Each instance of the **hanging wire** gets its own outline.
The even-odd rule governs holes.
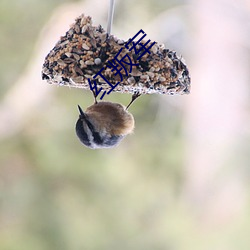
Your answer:
[[[111,34],[112,26],[114,12],[115,0],[110,0],[110,4],[109,8],[108,17],[107,32],[109,34]]]

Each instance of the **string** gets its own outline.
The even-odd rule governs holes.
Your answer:
[[[115,0],[110,0],[110,4],[109,8],[108,17],[107,32],[109,34],[111,34],[113,19],[114,12]]]

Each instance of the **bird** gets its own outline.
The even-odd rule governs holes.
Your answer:
[[[136,92],[132,97],[131,101],[126,107],[121,104],[107,101],[103,101],[97,102],[94,94],[95,99],[95,103],[89,107],[84,112],[78,104],[79,116],[75,126],[76,134],[82,144],[91,149],[110,148],[117,146],[121,141],[125,137],[133,132],[135,125],[134,117],[128,110],[129,107],[140,94]]]

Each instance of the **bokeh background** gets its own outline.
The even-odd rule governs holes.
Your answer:
[[[144,30],[150,39],[161,43],[185,57],[192,79],[192,90],[189,96],[171,96],[149,95],[140,97],[130,109],[136,120],[135,132],[124,140],[116,149],[91,150],[82,146],[75,135],[74,128],[78,113],[76,104],[86,107],[94,103],[90,91],[49,85],[41,80],[41,69],[44,58],[60,36],[64,34],[76,17],[82,13],[92,16],[95,24],[101,24],[106,28],[109,0],[72,1],[68,0],[1,0],[0,5],[0,250],[109,250],[113,249],[136,250],[250,250],[250,87],[250,0],[242,0],[116,0],[113,34],[123,39],[128,39],[140,29]],[[112,94],[105,99],[127,105],[131,97],[125,94]]]

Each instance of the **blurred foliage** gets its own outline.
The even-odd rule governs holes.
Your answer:
[[[151,231],[156,225],[156,221],[152,221],[152,216],[160,219],[160,214],[165,212],[165,207],[171,211],[170,202],[178,191],[178,184],[181,179],[180,169],[182,158],[182,143],[180,137],[180,117],[176,116],[159,121],[156,111],[159,105],[158,97],[146,96],[139,99],[135,109],[132,105],[131,112],[135,115],[137,129],[135,134],[130,136],[117,148],[97,151],[90,150],[81,146],[76,137],[73,128],[77,115],[76,102],[85,107],[94,101],[91,94],[75,90],[64,88],[57,88],[55,96],[44,105],[48,107],[48,112],[39,113],[32,118],[26,127],[11,139],[5,139],[0,145],[1,187],[0,248],[4,250],[15,249],[61,249],[165,249],[165,240],[159,235],[153,243],[150,239]],[[2,96],[24,69],[34,48],[37,37],[42,27],[56,6],[67,1],[0,1],[1,31],[1,59],[0,75]],[[129,102],[130,96],[117,94],[112,94],[112,100],[125,104]],[[155,12],[159,11],[159,5],[154,5]],[[166,148],[166,154],[161,152]]]
[[[182,131],[183,112],[170,99],[177,101],[185,97],[170,97],[146,96],[139,98],[131,109],[136,121],[136,132],[124,140],[118,148],[103,150],[91,150],[81,146],[74,132],[74,123],[78,117],[76,103],[86,107],[94,100],[89,92],[83,92],[76,89],[61,88],[47,86],[55,89],[54,96],[44,103],[43,112],[38,111],[25,127],[16,136],[0,141],[0,250],[7,250],[94,250],[127,249],[134,250],[228,249],[249,250],[250,216],[243,216],[242,220],[232,221],[228,226],[205,233],[199,227],[198,221],[185,203],[181,192],[183,176],[184,149]],[[0,50],[1,58],[0,65],[1,98],[25,68],[33,50],[38,34],[55,8],[67,0],[23,0],[15,1],[1,0],[0,5]],[[144,18],[152,18],[163,10],[183,2],[180,1],[147,1],[139,0],[136,8],[140,12],[140,5],[148,11]],[[121,25],[125,18],[134,1],[121,1],[116,13],[117,23]],[[112,94],[111,100],[125,104],[129,103],[130,95]]]
[[[15,0],[11,1],[5,0],[1,0],[0,5],[0,46],[1,63],[0,72],[0,97],[2,97],[7,88],[15,81],[25,68],[31,54],[34,49],[34,46],[38,35],[43,25],[51,14],[55,7],[65,2],[71,2],[66,0],[52,0],[54,1],[46,0],[41,1],[39,0]]]

